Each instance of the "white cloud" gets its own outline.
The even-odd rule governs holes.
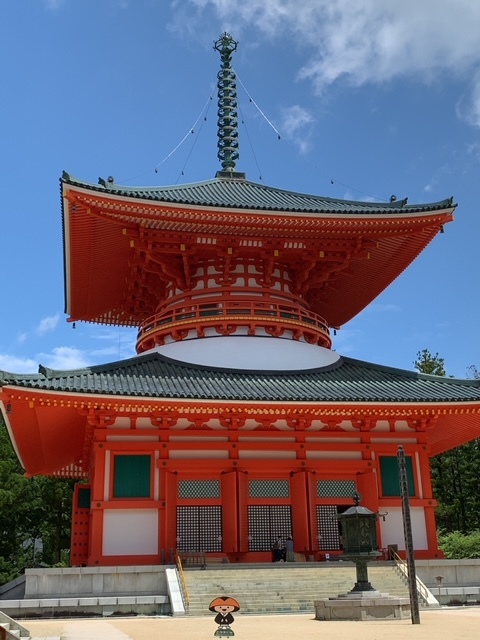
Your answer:
[[[310,111],[298,105],[294,105],[283,109],[281,114],[282,122],[280,126],[280,131],[285,134],[286,138],[295,144],[299,149],[301,153],[306,153],[309,148],[309,133],[308,126],[314,122],[314,118]]]
[[[76,348],[68,347],[56,347],[49,353],[39,354],[39,358],[42,365],[53,369],[60,370],[76,369],[83,368],[90,365],[84,352]]]
[[[12,373],[30,373],[38,371],[38,363],[31,359],[23,359],[19,357],[2,354],[0,354],[0,370],[5,371]]]
[[[468,145],[466,151],[467,155],[477,161],[480,160],[480,142],[473,142],[469,144]]]
[[[480,72],[477,72],[472,79],[469,94],[462,96],[457,103],[456,108],[457,116],[469,124],[475,127],[480,127]]]
[[[48,332],[53,331],[57,327],[59,320],[59,316],[57,313],[55,316],[47,317],[41,320],[39,324],[36,329],[36,333],[39,335],[43,335]]]
[[[244,0],[238,3],[227,0],[189,0],[201,12],[214,12],[224,27],[234,25],[234,37],[241,40],[241,31],[248,31],[251,42],[256,30],[262,37],[279,38],[291,37],[297,44],[310,52],[310,59],[299,71],[299,77],[310,80],[318,93],[339,80],[343,80],[354,86],[384,82],[400,77],[411,77],[423,82],[432,82],[441,72],[468,78],[480,68],[480,48],[478,44],[478,26],[480,22],[480,3],[469,0],[382,0],[301,0]],[[472,84],[472,95],[464,101],[461,111],[471,124],[480,127],[480,82],[477,77]],[[191,12],[190,20],[197,21],[199,13]],[[184,11],[181,22],[189,19]]]

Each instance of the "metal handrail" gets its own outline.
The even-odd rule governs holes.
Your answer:
[[[425,603],[428,603],[430,593],[428,589],[422,581],[416,575],[416,586],[418,595],[420,596]],[[402,572],[404,576],[408,579],[408,568],[407,564],[394,550],[390,550],[391,555],[392,555],[398,569]]]
[[[186,584],[185,576],[180,554],[177,550],[176,555],[176,562],[177,570],[179,577],[180,584],[182,596],[184,603],[186,609],[188,609],[190,603],[188,594],[188,590]]]

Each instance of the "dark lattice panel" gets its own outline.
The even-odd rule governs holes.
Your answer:
[[[289,480],[251,480],[249,483],[249,497],[254,498],[289,498]]]
[[[248,509],[249,551],[270,551],[276,539],[280,537],[283,539],[292,534],[291,513],[291,507],[288,505],[250,505]]]
[[[180,552],[222,552],[222,515],[221,506],[177,506],[177,547]]]
[[[319,535],[319,550],[340,550],[340,542],[339,523],[337,517],[337,507],[330,505],[317,505],[317,524]]]
[[[319,480],[317,483],[317,497],[322,498],[330,498],[335,497],[348,498],[352,498],[356,491],[356,483],[352,480]]]
[[[185,499],[219,498],[220,498],[220,482],[217,480],[202,480],[198,481],[182,480],[178,484],[178,497]]]

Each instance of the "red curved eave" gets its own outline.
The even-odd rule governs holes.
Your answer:
[[[41,406],[25,400],[9,400],[8,409],[5,413],[8,430],[14,447],[27,476],[44,475],[51,475],[72,464],[77,464],[83,457],[86,426],[86,417],[79,415],[78,409],[55,406]]]
[[[427,438],[431,456],[434,456],[457,447],[480,437],[480,404],[468,405],[465,403],[458,403],[441,414],[434,426],[429,432]]]
[[[333,274],[324,287],[316,288],[312,287],[306,297],[311,310],[325,318],[331,327],[340,327],[349,321],[359,313],[389,286],[392,282],[402,274],[440,231],[441,224],[427,227],[409,235],[400,235],[377,240],[377,247],[369,251],[368,258],[357,260],[352,260],[350,268],[338,274]]]
[[[161,240],[170,238],[178,248],[185,238],[194,243],[197,258],[202,250],[211,251],[212,245],[196,243],[195,238],[207,236],[219,239],[260,238],[278,241],[293,239],[308,244],[313,241],[317,247],[325,241],[367,241],[369,249],[351,257],[343,268],[330,274],[326,286],[322,277],[323,266],[320,261],[310,273],[311,278],[315,278],[315,268],[319,273],[319,285],[308,288],[305,296],[312,310],[325,318],[330,326],[339,327],[359,313],[389,285],[423,250],[444,225],[453,219],[453,207],[441,211],[381,216],[333,216],[293,214],[278,212],[250,212],[181,207],[122,198],[108,197],[68,186],[65,194],[64,223],[66,310],[71,319],[137,326],[154,313],[159,302],[157,296],[141,303],[128,304],[130,297],[136,297],[143,265],[134,265],[136,237],[147,243],[153,238]],[[292,259],[298,263],[298,251]],[[284,259],[289,260],[287,250]]]
[[[128,280],[130,271],[129,260],[131,253],[129,238],[123,233],[123,225],[111,220],[106,220],[92,214],[76,214],[74,209],[64,227],[66,300],[66,311],[72,320],[92,320],[105,315],[118,308],[124,297],[125,285]],[[115,315],[112,324],[116,323]]]

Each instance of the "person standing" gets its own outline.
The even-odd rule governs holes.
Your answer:
[[[288,535],[286,539],[285,547],[286,553],[286,561],[289,562],[294,562],[295,559],[294,554],[294,544],[293,539],[291,535]]]
[[[274,543],[273,548],[273,561],[276,562],[280,562],[282,559],[283,549],[283,545],[282,540],[279,536]]]

